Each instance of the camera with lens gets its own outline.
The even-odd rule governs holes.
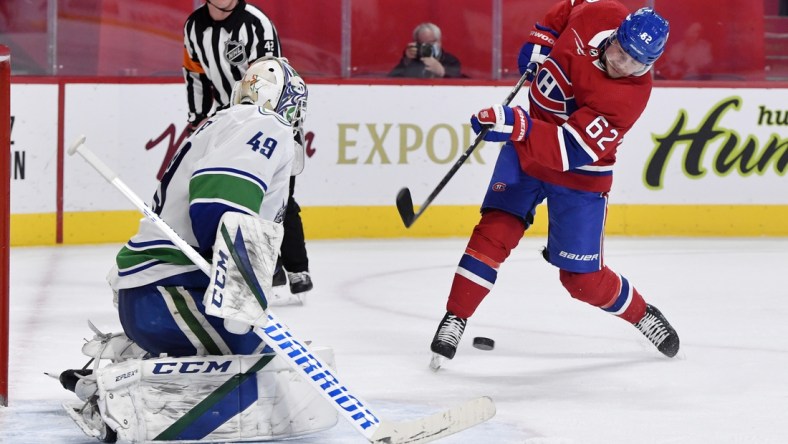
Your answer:
[[[418,43],[416,46],[416,58],[419,59],[426,57],[436,57],[436,49],[433,44],[425,43]]]

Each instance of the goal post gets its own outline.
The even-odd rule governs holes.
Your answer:
[[[10,50],[6,47],[0,44],[0,174],[0,217],[0,406],[8,406],[9,370],[9,292],[10,220],[10,80],[11,75],[10,60]]]

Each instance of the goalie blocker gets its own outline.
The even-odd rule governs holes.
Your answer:
[[[228,212],[223,215],[219,224],[213,249],[213,257],[210,274],[211,280],[203,301],[207,314],[223,318],[225,328],[232,333],[239,334],[249,333],[251,326],[265,327],[267,323],[268,296],[272,290],[272,281],[283,236],[283,228],[281,224],[236,212]]]

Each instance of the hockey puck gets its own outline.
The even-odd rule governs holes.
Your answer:
[[[478,349],[486,351],[494,350],[494,340],[484,337],[474,337],[473,342],[473,346]]]

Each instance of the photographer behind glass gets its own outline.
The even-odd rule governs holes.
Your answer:
[[[433,23],[421,23],[413,31],[413,41],[408,44],[398,65],[389,73],[389,77],[434,78],[456,78],[461,77],[461,68],[460,61],[453,55],[441,49],[441,29]]]

